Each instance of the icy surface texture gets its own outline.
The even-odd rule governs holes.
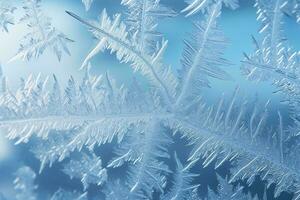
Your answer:
[[[299,22],[299,1],[269,0],[257,0],[255,6],[260,27],[261,41],[253,38],[256,49],[253,54],[245,54],[242,70],[248,80],[262,81],[271,80],[294,110],[290,115],[295,119],[292,127],[285,126],[282,113],[278,111],[275,125],[271,127],[266,123],[269,118],[269,101],[261,105],[241,96],[239,86],[232,94],[222,95],[215,106],[204,101],[202,90],[211,87],[211,80],[226,81],[231,79],[230,74],[223,68],[231,64],[223,57],[228,43],[218,23],[224,7],[236,9],[240,6],[237,0],[197,0],[187,1],[188,5],[182,12],[188,15],[202,15],[194,21],[194,30],[184,41],[184,48],[181,60],[182,66],[177,74],[172,67],[164,63],[165,52],[168,47],[168,42],[159,31],[158,26],[160,20],[176,16],[176,12],[165,6],[158,0],[124,0],[120,3],[128,9],[124,16],[117,13],[112,16],[104,9],[97,20],[88,20],[72,11],[66,11],[68,15],[87,27],[93,37],[97,38],[97,43],[84,60],[81,67],[85,73],[82,80],[76,80],[71,75],[65,87],[60,83],[55,75],[46,78],[31,76],[21,82],[21,86],[14,92],[6,85],[6,79],[2,77],[0,104],[0,129],[17,144],[26,143],[31,144],[31,151],[41,163],[39,173],[55,164],[62,164],[62,171],[72,179],[79,180],[82,184],[82,191],[67,192],[62,189],[52,194],[51,200],[68,199],[86,200],[91,188],[96,187],[98,192],[103,198],[128,200],[143,199],[187,200],[203,198],[214,199],[257,199],[257,196],[246,194],[241,185],[252,186],[259,176],[267,188],[274,186],[273,197],[279,197],[282,192],[290,192],[294,199],[300,199],[300,184],[299,105],[300,90],[299,77],[299,53],[291,48],[284,37],[283,16],[288,15],[295,16]],[[60,61],[63,52],[69,53],[65,43],[72,41],[52,26],[49,18],[44,15],[41,9],[41,0],[24,0],[25,17],[20,21],[27,23],[32,32],[25,36],[25,41],[16,57],[26,59],[40,56],[46,48],[52,48]],[[99,54],[107,50],[113,54],[119,62],[127,64],[147,81],[146,87],[134,79],[130,85],[120,84],[107,72],[97,76],[92,74],[90,62]],[[205,197],[200,196],[199,171],[197,171],[199,162],[204,169],[210,167],[217,170],[230,163],[230,172],[225,179],[218,177],[219,183],[217,191],[209,190]],[[34,200],[38,198],[34,181],[37,174],[27,167],[23,167],[17,173],[15,187],[18,192],[17,199],[25,199]],[[182,151],[171,149],[176,137],[186,141],[190,150],[186,156],[177,156]],[[97,149],[112,145],[113,153],[101,155]],[[93,1],[82,1],[88,11]],[[267,198],[265,192],[263,198]]]

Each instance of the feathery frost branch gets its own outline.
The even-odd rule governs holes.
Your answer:
[[[150,55],[156,52],[158,47],[157,41],[161,40],[162,35],[157,29],[159,20],[166,18],[174,17],[176,14],[174,11],[160,3],[160,0],[141,0],[143,1],[135,0],[122,0],[121,4],[122,4],[128,7],[128,11],[127,15],[126,24],[128,25],[129,33],[133,39],[138,48],[142,53]]]
[[[3,0],[1,0],[0,3],[0,30],[8,32],[8,26],[10,25],[14,25],[15,21],[14,19],[14,15],[13,15],[16,8],[10,5],[10,3],[6,2]]]
[[[112,21],[107,15],[106,10],[103,10],[100,18],[100,22],[90,22],[86,21],[72,12],[67,11],[68,14],[87,26],[90,30],[96,37],[100,39],[100,42],[97,46],[93,51],[96,52],[107,48],[116,53],[117,59],[125,63],[130,63],[134,70],[142,73],[153,85],[159,89],[164,98],[165,103],[169,106],[173,103],[176,92],[177,81],[170,67],[165,67],[162,63],[162,58],[163,54],[167,47],[167,41],[163,41],[160,48],[155,54],[151,55],[147,55],[140,51],[136,42],[138,41],[132,41],[128,36],[126,25],[120,21],[120,14],[115,15],[114,19]]]
[[[64,90],[54,74],[53,79],[30,76],[27,80],[22,80],[21,85],[15,93],[5,86],[1,93],[0,102],[0,127],[16,144],[27,142],[33,144],[31,150],[41,162],[40,173],[46,166],[65,161],[64,172],[71,177],[80,179],[86,191],[91,184],[100,185],[106,199],[152,199],[154,194],[158,194],[162,199],[199,199],[198,192],[199,184],[195,183],[193,168],[201,159],[203,167],[214,166],[217,170],[226,162],[232,163],[231,174],[226,180],[219,179],[221,187],[219,194],[214,194],[210,191],[208,196],[217,199],[248,199],[251,197],[243,194],[241,188],[233,190],[232,184],[243,179],[250,187],[258,176],[269,185],[275,184],[275,198],[285,191],[294,194],[294,200],[300,200],[299,143],[293,144],[291,140],[299,139],[299,134],[286,134],[285,125],[281,112],[278,112],[278,125],[267,126],[269,101],[264,105],[241,98],[237,87],[229,100],[223,95],[217,105],[204,104],[200,88],[210,85],[210,77],[226,81],[230,76],[221,68],[229,63],[222,57],[227,43],[217,24],[223,4],[235,9],[238,5],[237,0],[223,0],[215,1],[203,0],[189,1],[189,6],[183,11],[190,15],[202,10],[205,14],[203,20],[195,23],[195,34],[185,41],[185,48],[182,61],[183,67],[179,77],[163,63],[163,55],[167,47],[167,43],[156,29],[159,18],[174,16],[174,12],[160,4],[158,0],[123,0],[122,4],[128,7],[127,21],[121,22],[121,15],[117,14],[111,19],[104,9],[98,22],[87,21],[69,11],[66,12],[87,27],[99,41],[96,47],[92,50],[83,63],[86,72],[80,84],[71,76]],[[263,26],[260,30],[264,38],[261,44],[255,40],[257,51],[251,56],[246,55],[244,71],[249,79],[276,79],[275,83],[280,86],[281,91],[286,92],[291,104],[298,105],[298,85],[297,76],[298,54],[287,47],[282,28],[282,19],[289,2],[282,0],[276,0],[274,4],[264,0],[259,0],[256,5],[258,9],[258,18]],[[107,49],[114,53],[119,61],[128,63],[150,81],[151,87],[143,90],[136,81],[127,88],[123,85],[119,86],[108,73],[95,77],[90,75],[88,64],[96,54]],[[171,157],[169,146],[174,142],[172,138],[176,133],[187,139],[192,148],[184,164],[177,156]],[[59,189],[51,199],[87,199],[86,193],[68,192]],[[95,153],[96,149],[108,143],[115,145],[114,154],[106,161]],[[122,167],[127,173],[126,177],[117,180],[109,176],[111,170],[115,170]],[[31,22],[41,35],[46,38],[45,30],[40,25],[38,17],[35,22]],[[175,160],[177,169],[171,171],[168,163],[171,159]],[[174,181],[170,183],[169,176],[173,177]],[[37,12],[41,13],[38,5]]]
[[[192,184],[193,179],[196,175],[191,173],[189,167],[189,165],[185,166],[183,166],[175,152],[175,159],[177,168],[175,174],[173,185],[170,191],[167,192],[162,198],[162,200],[167,200],[171,199],[174,200],[195,200],[199,198],[197,195],[197,189],[199,186],[199,184]]]
[[[73,41],[64,34],[56,29],[56,28],[52,26],[50,17],[45,16],[41,8],[41,0],[23,0],[23,8],[25,12],[25,16],[21,20],[22,23],[26,23],[30,31],[30,32],[25,35],[22,40],[17,54],[12,58],[11,57],[10,62],[16,60],[16,59],[29,60],[34,57],[37,58],[43,54],[46,49],[51,49],[57,57],[60,62],[63,54],[64,53],[70,54],[67,44]]]
[[[185,47],[182,60],[183,66],[180,72],[181,76],[181,90],[177,98],[176,102],[176,106],[182,107],[184,103],[189,100],[191,101],[196,98],[202,86],[209,86],[208,77],[212,77],[223,80],[227,80],[230,79],[229,75],[224,71],[217,66],[223,66],[228,64],[225,59],[222,58],[223,53],[226,46],[226,42],[222,33],[218,28],[216,24],[216,21],[220,14],[221,5],[216,3],[208,13],[204,21],[195,23],[195,34],[192,35],[190,40],[185,40]]]

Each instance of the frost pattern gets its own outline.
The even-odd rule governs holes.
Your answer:
[[[15,15],[13,15],[16,8],[12,6],[8,3],[3,0],[1,0],[0,3],[0,30],[8,32],[8,27],[9,25],[13,25],[15,23],[14,16]]]
[[[293,0],[287,5],[288,9],[287,7],[287,11],[286,13],[290,16],[291,16],[295,17],[297,22],[300,23],[300,1],[298,0]]]
[[[293,12],[296,16],[297,22],[300,23],[300,1],[298,0],[296,0],[296,1],[293,8]]]
[[[243,70],[248,79],[258,81],[271,80],[278,89],[277,93],[281,93],[285,98],[285,103],[291,108],[290,111],[291,115],[294,120],[293,126],[284,131],[281,124],[280,133],[278,137],[278,141],[281,153],[281,163],[287,163],[292,168],[297,171],[300,163],[298,156],[300,150],[299,143],[299,137],[298,133],[299,127],[299,116],[298,111],[299,103],[300,85],[298,81],[299,75],[299,52],[293,50],[284,38],[283,24],[284,12],[289,6],[290,1],[277,0],[275,4],[270,4],[266,1],[261,1],[257,2],[260,12],[258,18],[262,22],[262,27],[260,31],[264,38],[261,42],[253,38],[256,48],[256,52],[250,55],[245,55],[246,59],[244,61]],[[279,112],[279,118],[282,123],[282,117]]]
[[[122,4],[128,7],[129,12],[124,23],[120,14],[116,14],[111,18],[104,9],[98,21],[88,21],[68,10],[67,13],[86,26],[99,41],[96,46],[84,61],[85,76],[80,82],[71,77],[63,89],[54,74],[53,79],[30,76],[27,80],[23,80],[17,92],[11,92],[5,85],[0,100],[1,114],[0,128],[17,144],[30,142],[34,144],[31,150],[41,162],[40,171],[58,162],[66,162],[64,172],[73,178],[80,179],[86,191],[93,184],[100,185],[106,199],[153,199],[153,195],[158,193],[162,199],[199,199],[198,193],[199,185],[195,181],[194,167],[201,161],[204,168],[210,166],[218,169],[227,162],[233,163],[230,176],[225,180],[219,178],[220,188],[217,194],[209,190],[208,198],[219,199],[251,199],[251,197],[243,194],[241,186],[233,189],[232,185],[242,180],[251,186],[258,175],[268,186],[275,184],[275,198],[285,191],[293,193],[295,200],[300,199],[299,144],[290,143],[299,137],[297,124],[286,132],[282,115],[278,111],[278,127],[267,127],[269,101],[263,106],[243,100],[237,87],[230,99],[223,95],[215,106],[203,102],[201,89],[210,86],[210,79],[229,80],[230,76],[221,68],[229,63],[222,57],[227,43],[217,23],[223,4],[232,8],[237,8],[237,1],[189,1],[189,6],[183,11],[190,15],[202,10],[204,18],[195,23],[195,31],[185,42],[180,76],[163,63],[163,57],[169,43],[157,32],[156,27],[159,19],[174,16],[174,12],[153,0],[135,1],[122,0]],[[283,36],[282,18],[290,6],[289,1],[277,0],[273,4],[266,0],[257,0],[258,18],[262,26],[259,32],[264,36],[261,42],[254,39],[257,50],[251,55],[245,55],[243,70],[248,79],[255,80],[275,79],[275,83],[282,92],[287,94],[287,100],[293,106],[298,106],[298,87],[297,76],[298,54],[288,47]],[[130,86],[120,85],[108,73],[98,76],[91,75],[89,61],[97,54],[105,50],[109,50],[114,53],[119,61],[129,64],[135,71],[141,73],[149,82],[150,88],[141,87],[135,80]],[[28,168],[24,168],[18,176],[15,186],[31,198],[35,198],[33,180],[36,175]],[[174,142],[173,137],[178,135],[187,140],[192,148],[184,163],[175,155],[170,154],[169,147]],[[95,149],[109,143],[115,145],[114,156],[104,163],[95,153]],[[60,190],[53,195],[51,199],[87,199],[87,193],[67,192]],[[113,178],[108,171],[127,166],[126,177]],[[174,160],[177,168],[172,171],[167,161]],[[27,185],[20,187],[25,180]],[[172,175],[173,181],[168,179]]]
[[[191,200],[198,199],[198,197],[196,189],[200,186],[196,184],[192,184],[193,178],[197,176],[196,175],[191,173],[189,168],[190,166],[191,165],[183,166],[176,154],[175,155],[175,159],[177,168],[175,173],[174,182],[174,183],[170,191],[169,191],[161,198],[164,200],[170,200],[168,199],[177,200]]]
[[[219,3],[213,6],[207,13],[206,19],[204,21],[195,23],[195,29],[194,34],[191,35],[190,40],[185,40],[185,48],[183,54],[183,61],[182,59],[183,66],[180,72],[181,88],[181,92],[176,101],[175,105],[180,107],[184,106],[185,102],[190,101],[199,97],[199,92],[202,87],[209,87],[209,82],[208,77],[213,77],[222,80],[227,80],[231,77],[217,65],[224,66],[228,64],[224,58],[223,60],[223,53],[226,47],[226,41],[222,33],[219,29],[216,24],[217,18],[219,17],[221,8],[221,4]]]
[[[239,0],[185,0],[188,5],[185,9],[184,9],[181,11],[188,14],[185,15],[189,16],[197,13],[198,12],[206,13],[207,9],[216,4],[223,4],[227,7],[232,8],[230,9],[235,9],[239,7]]]
[[[161,39],[162,35],[157,29],[158,24],[159,20],[166,18],[170,18],[175,16],[177,14],[173,10],[161,4],[159,0],[146,0],[142,1],[136,0],[122,0],[121,4],[129,8],[128,9],[126,24],[130,27],[129,30],[134,37],[133,39],[139,51],[143,52],[147,54],[151,54],[155,52],[158,44],[156,43]]]
[[[82,0],[83,5],[84,4],[86,11],[88,11],[91,7],[92,4],[94,0]]]
[[[50,18],[44,15],[41,6],[41,0],[23,0],[23,8],[25,12],[24,17],[19,21],[28,25],[30,32],[25,35],[22,40],[18,52],[10,61],[12,61],[16,59],[29,60],[32,58],[37,58],[43,54],[46,49],[52,49],[58,60],[60,61],[64,52],[70,55],[67,45],[68,43],[72,42],[72,40],[52,26]]]

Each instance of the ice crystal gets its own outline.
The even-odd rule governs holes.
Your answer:
[[[28,25],[30,32],[25,35],[22,40],[18,52],[10,61],[12,61],[16,59],[29,60],[32,58],[37,58],[43,54],[46,49],[52,49],[52,50],[60,61],[63,54],[64,53],[70,54],[67,44],[72,41],[72,40],[52,26],[51,22],[51,18],[45,16],[42,10],[41,5],[41,0],[23,0],[23,7],[25,14],[20,21]]]
[[[239,0],[185,0],[188,4],[188,6],[184,9],[181,11],[188,14],[186,15],[188,16],[192,15],[198,12],[202,12],[203,13],[207,11],[209,12],[208,9],[212,6],[216,5],[217,4],[221,5],[223,4],[227,7],[232,8],[230,9],[235,9],[239,7]]]
[[[231,79],[230,75],[222,68],[230,64],[223,56],[228,43],[217,23],[224,5],[233,9],[238,7],[237,0],[202,0],[188,1],[189,5],[183,10],[188,16],[199,12],[203,12],[203,17],[195,22],[193,33],[186,39],[182,59],[182,67],[178,74],[165,64],[163,57],[169,43],[156,28],[161,18],[176,16],[175,12],[165,6],[158,0],[124,0],[120,3],[129,9],[124,18],[119,14],[110,17],[104,8],[98,21],[87,20],[68,10],[69,15],[86,26],[98,41],[97,45],[87,56],[82,64],[85,74],[81,82],[70,76],[67,85],[64,89],[54,74],[53,79],[30,76],[27,80],[23,80],[18,90],[14,92],[9,89],[4,77],[0,101],[0,129],[17,144],[32,143],[31,151],[41,161],[40,172],[58,162],[64,162],[64,172],[72,178],[81,180],[84,191],[89,191],[90,185],[98,185],[99,193],[103,193],[106,199],[154,199],[155,194],[161,199],[199,199],[199,184],[195,182],[199,172],[195,171],[196,164],[200,162],[204,168],[212,166],[217,170],[228,162],[232,163],[230,174],[226,179],[219,178],[219,190],[217,194],[209,190],[208,198],[219,199],[251,199],[252,196],[244,194],[240,186],[232,187],[242,180],[249,186],[253,184],[256,177],[260,177],[268,186],[275,184],[275,198],[283,192],[291,192],[295,199],[300,199],[299,153],[298,108],[294,110],[295,125],[286,131],[282,113],[278,111],[278,126],[268,126],[269,100],[263,105],[251,102],[246,98],[242,98],[238,86],[229,99],[227,94],[222,96],[216,105],[209,104],[204,101],[202,89],[210,87],[212,78],[224,81]],[[256,6],[261,27],[262,41],[254,40],[256,51],[250,55],[244,54],[243,71],[248,79],[260,81],[271,79],[285,96],[290,105],[299,108],[299,90],[298,76],[299,54],[289,47],[283,33],[283,22],[284,14],[297,13],[297,1],[276,0],[271,2],[264,0],[257,0]],[[66,36],[58,34],[41,11],[39,1],[35,0],[26,0],[25,10],[27,14],[22,20],[27,22],[36,32],[30,39],[30,48],[19,55],[24,58],[38,57],[50,43],[60,60],[62,52],[59,47],[68,52],[64,44],[69,40]],[[150,87],[143,87],[135,80],[128,86],[119,84],[108,72],[95,77],[90,72],[92,58],[104,50],[109,50],[121,62],[129,65],[146,78]],[[24,168],[19,171],[15,184],[21,199],[35,199],[34,172],[28,168]],[[185,160],[169,152],[176,135],[188,141],[191,150]],[[50,199],[87,199],[87,193],[58,191]],[[96,153],[96,149],[107,144],[114,145],[114,153],[105,161]],[[112,177],[110,171],[123,168],[126,176]],[[83,1],[88,9],[93,1]],[[176,168],[169,167],[172,160],[176,164]],[[56,38],[52,40],[52,31]],[[60,41],[59,45],[54,41]]]
[[[10,5],[10,3],[6,2],[3,1],[5,0],[1,0],[0,3],[0,30],[4,30],[4,31],[8,32],[8,27],[9,25],[13,25],[15,23],[14,16],[15,15],[13,15],[16,8]]]
[[[290,145],[292,141],[298,141],[297,131],[298,129],[298,113],[297,113],[299,93],[299,83],[297,80],[299,76],[299,71],[298,67],[299,63],[299,53],[290,48],[285,39],[283,27],[284,14],[292,4],[293,1],[276,0],[271,4],[267,1],[262,0],[255,3],[258,9],[258,19],[261,23],[261,27],[259,32],[263,35],[263,41],[257,41],[254,37],[253,40],[257,50],[252,54],[250,56],[245,54],[244,64],[242,68],[248,79],[258,81],[269,80],[273,81],[274,85],[278,88],[277,92],[282,93],[285,97],[285,101],[296,111],[292,111],[293,118],[295,119],[295,127],[291,128],[288,132],[283,129],[283,122],[281,114],[278,112],[279,120],[279,130],[277,136],[277,142],[279,149],[279,161],[283,166],[287,166],[291,169],[290,173],[297,177],[299,173],[298,171],[300,162],[296,155],[299,151],[299,144],[293,142],[294,145]],[[275,195],[278,196],[281,191],[279,188]],[[287,180],[287,177],[282,177],[282,181]]]

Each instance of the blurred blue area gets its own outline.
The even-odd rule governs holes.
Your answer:
[[[124,7],[119,6],[120,1],[104,0],[95,0],[91,10],[86,13],[80,0],[43,0],[43,9],[47,15],[52,17],[54,26],[55,26],[75,41],[70,47],[72,56],[64,56],[62,61],[58,62],[54,55],[49,52],[47,52],[37,60],[27,61],[17,61],[10,63],[6,62],[17,52],[19,41],[26,32],[26,27],[20,24],[16,24],[11,30],[10,34],[0,32],[0,61],[13,89],[17,89],[19,77],[25,77],[32,73],[36,75],[40,72],[43,77],[51,76],[54,72],[62,83],[62,85],[66,83],[68,77],[71,75],[78,79],[83,76],[83,72],[78,70],[85,57],[97,42],[87,30],[84,26],[66,14],[64,10],[69,10],[87,19],[97,19],[102,9],[106,8],[109,14],[112,15],[117,12],[124,12]],[[225,56],[232,64],[227,70],[231,75],[233,80],[224,83],[216,80],[212,80],[212,89],[204,89],[205,97],[212,103],[217,102],[222,92],[229,95],[238,84],[244,94],[253,98],[257,94],[261,102],[265,102],[271,97],[273,109],[269,112],[275,112],[278,108],[284,111],[285,108],[279,105],[280,97],[272,94],[274,88],[268,83],[260,84],[258,88],[255,83],[250,83],[241,76],[240,71],[241,61],[243,58],[243,52],[250,53],[254,50],[251,39],[251,35],[259,38],[257,32],[259,25],[256,19],[256,10],[251,6],[255,3],[251,0],[241,0],[241,8],[234,11],[225,9],[219,22],[229,42]],[[12,194],[11,188],[13,180],[13,173],[17,168],[25,163],[30,165],[36,169],[39,167],[39,163],[33,159],[26,145],[15,147],[4,139],[0,134],[0,191],[7,195]],[[165,56],[165,63],[171,65],[175,71],[181,67],[180,59],[183,47],[183,38],[188,37],[188,33],[193,31],[193,26],[191,22],[191,18],[186,18],[182,15],[178,15],[175,19],[166,19],[159,24],[159,28],[169,42],[169,47]],[[115,57],[107,52],[104,52],[92,60],[92,73],[96,74],[100,74],[108,70],[120,83],[128,83],[133,76],[131,68],[128,64],[120,64]],[[48,169],[42,174],[38,180],[41,186],[40,190],[47,190],[54,191],[60,184],[71,188],[79,186],[79,182],[73,185],[70,182],[60,183],[61,177],[65,177],[68,180],[59,170],[60,166],[56,166],[52,169]],[[300,51],[300,26],[295,24],[293,20],[287,18],[285,26],[286,34],[292,46]],[[162,0],[163,3],[168,5],[178,12],[186,5],[183,0]],[[9,156],[1,157],[1,149],[6,145],[9,150]],[[23,14],[21,8],[20,1],[15,1],[18,8],[17,13],[20,18]],[[200,20],[195,17],[192,20]]]

